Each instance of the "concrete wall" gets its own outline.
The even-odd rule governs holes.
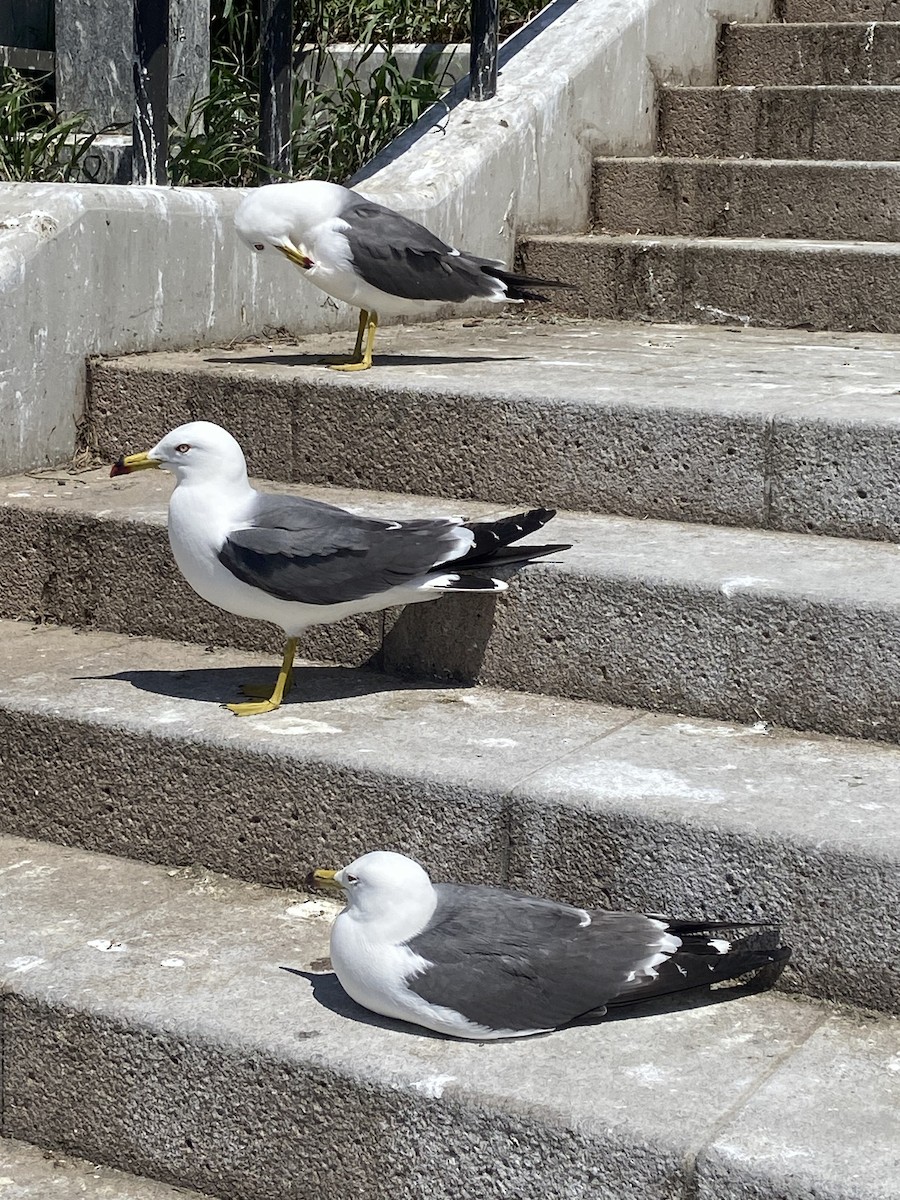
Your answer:
[[[232,236],[231,216],[241,194],[221,189],[139,189],[113,186],[0,184],[0,472],[12,472],[64,459],[71,453],[84,394],[84,355],[213,344],[280,326],[296,332],[355,326],[356,315],[305,285],[281,262],[257,260]],[[367,170],[362,190],[425,222],[451,240],[490,255],[509,256],[517,232],[574,229],[586,226],[591,153],[598,151],[644,152],[653,145],[653,77],[712,82],[717,20],[767,17],[768,0],[558,0],[505,47],[499,98],[478,106],[460,98],[396,142]]]

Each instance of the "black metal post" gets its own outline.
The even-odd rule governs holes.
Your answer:
[[[169,0],[133,0],[133,46],[134,50],[133,71],[135,102],[132,137],[133,143],[132,181],[136,184],[167,184],[168,124],[169,6]]]
[[[471,37],[469,99],[479,101],[491,99],[496,93],[499,38],[499,0],[471,0]]]
[[[292,55],[292,0],[260,0],[261,30],[259,147],[266,165],[273,171],[290,176],[292,168],[291,123],[292,89],[291,69]],[[260,179],[265,180],[271,178],[267,172],[260,172]]]

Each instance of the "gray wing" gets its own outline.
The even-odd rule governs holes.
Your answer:
[[[601,1011],[622,989],[631,971],[653,953],[662,933],[658,925],[640,914],[590,911],[591,923],[584,926],[582,910],[500,889],[437,884],[438,905],[429,927],[408,943],[410,949],[435,965],[406,984],[428,1002],[451,1007],[472,1021],[492,1029],[554,1029],[588,1012]]]
[[[232,531],[217,554],[221,563],[242,581],[280,599],[317,605],[330,605],[362,599],[403,584],[460,553],[459,524],[451,519],[418,520],[395,522],[357,516],[335,506],[300,498],[260,495],[250,526]]]
[[[482,259],[456,251],[423,226],[385,207],[359,197],[347,202],[340,215],[349,225],[343,232],[349,242],[354,270],[366,282],[392,295],[408,299],[460,302],[470,298],[494,295],[498,289],[497,279],[483,273],[482,267],[490,266],[503,269],[504,264],[497,260]]]

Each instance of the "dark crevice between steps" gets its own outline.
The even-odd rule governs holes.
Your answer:
[[[776,429],[776,420],[773,416],[766,419],[763,432],[763,460],[762,465],[763,487],[761,524],[764,529],[774,529],[772,518],[773,514],[774,471],[774,453]]]

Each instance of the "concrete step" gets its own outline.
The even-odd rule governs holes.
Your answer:
[[[900,159],[900,87],[692,87],[672,86],[659,88],[659,150],[669,157],[687,157],[871,161]]]
[[[599,231],[613,234],[630,232],[695,237],[792,238],[879,241],[900,241],[900,163],[806,162],[741,159],[719,160],[685,158],[598,158],[593,166],[592,222]]]
[[[0,1195],[5,1200],[203,1200],[198,1193],[101,1167],[9,1138],[0,1138]]]
[[[270,717],[238,720],[219,706],[237,697],[240,681],[271,678],[271,659],[155,640],[0,622],[0,737],[7,759],[0,781],[0,831],[181,867],[193,863],[265,884],[300,886],[311,864],[347,862],[369,847],[394,847],[420,858],[444,878],[489,879],[579,903],[715,916],[778,916],[796,953],[781,986],[825,998],[900,1012],[900,962],[884,948],[897,943],[900,903],[900,749],[880,744],[681,718],[510,692],[417,685],[373,672],[306,664],[290,702]]]
[[[777,19],[786,22],[821,22],[900,21],[900,0],[775,0],[775,15]]]
[[[900,740],[900,601],[897,589],[897,549],[891,544],[584,514],[560,514],[549,529],[554,540],[573,543],[574,549],[517,574],[508,592],[488,597],[459,595],[313,630],[303,641],[303,654],[332,662],[367,662],[419,678],[463,679],[530,692],[749,722],[757,721],[890,741]],[[171,562],[164,526],[169,479],[155,472],[110,481],[94,472],[68,484],[72,499],[12,496],[5,508],[0,558],[22,565],[0,598],[0,615],[50,620],[78,626],[280,652],[280,640],[269,625],[227,617],[193,595]],[[305,487],[302,493],[368,512],[409,518],[449,511],[446,501]],[[469,502],[466,512],[476,517],[492,510]]]
[[[839,330],[900,331],[900,251],[899,243],[806,241],[781,239],[545,236],[527,238],[520,246],[522,265],[530,273],[547,272],[575,283],[575,290],[554,295],[553,305],[566,315],[595,319],[616,319]]]
[[[302,364],[334,341],[187,354],[154,354],[97,362],[92,368],[88,446],[103,461],[153,445],[163,432],[196,416],[218,421],[238,431],[255,472],[271,479],[453,497],[454,503],[474,497],[510,506],[537,501],[571,509],[900,541],[900,490],[896,470],[900,417],[897,404],[897,337],[580,322],[538,323],[531,319],[385,329],[378,337],[385,350],[377,368],[361,379]],[[0,493],[58,491],[64,506],[79,488],[29,478],[0,485]]]
[[[840,23],[818,21],[802,24],[729,24],[722,27],[719,50],[719,83],[723,85],[752,86],[824,85],[891,86],[900,84],[900,23],[875,21]]]
[[[296,893],[275,892],[194,871],[177,872],[6,838],[0,843],[4,957],[4,1122],[14,1136],[59,1146],[131,1171],[244,1200],[283,1200],[322,1192],[384,1200],[417,1200],[424,1195],[457,1200],[535,1200],[553,1195],[579,1200],[638,1194],[651,1200],[752,1195],[827,1195],[835,1200],[882,1200],[895,1177],[900,1105],[900,1032],[898,1022],[776,994],[745,995],[717,1004],[657,1004],[643,1016],[579,1026],[546,1037],[481,1045],[428,1036],[363,1012],[348,1000],[327,970],[328,915]]]

